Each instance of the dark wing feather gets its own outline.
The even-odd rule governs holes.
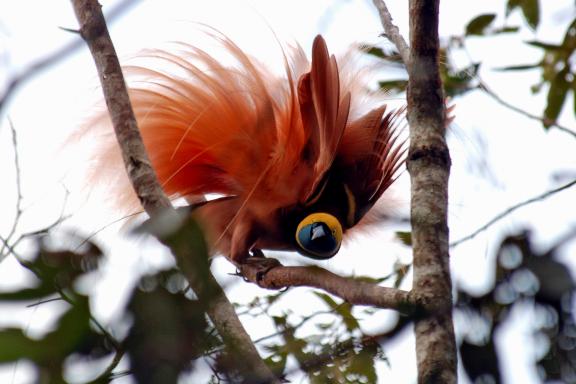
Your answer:
[[[337,64],[334,55],[330,56],[325,41],[321,36],[317,36],[314,41],[312,51],[312,60],[310,72],[302,76],[299,81],[298,92],[303,128],[308,138],[307,143],[302,153],[302,160],[310,165],[312,176],[310,187],[302,197],[301,202],[305,203],[311,198],[334,161],[342,137],[345,129],[350,107],[350,93],[340,97],[340,82]]]
[[[399,140],[396,130],[398,117],[404,113],[405,107],[386,113],[386,105],[371,111],[359,119],[350,123],[342,139],[342,143],[338,152],[338,162],[342,179],[344,183],[353,195],[356,207],[353,223],[348,223],[349,227],[355,225],[368,211],[397,178],[399,169],[403,164],[405,151],[404,142]]]

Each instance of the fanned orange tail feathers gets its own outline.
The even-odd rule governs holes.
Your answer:
[[[202,50],[186,44],[178,44],[178,54],[157,50],[149,52],[150,57],[163,62],[168,71],[128,66],[126,72],[140,81],[129,82],[131,98],[145,144],[165,192],[173,198],[184,197],[191,201],[206,194],[218,194],[231,197],[201,205],[197,214],[205,226],[215,252],[223,253],[235,261],[243,261],[251,248],[299,249],[294,240],[294,225],[315,208],[328,212],[343,222],[344,231],[357,224],[394,180],[403,161],[402,145],[395,142],[394,123],[402,110],[385,114],[386,106],[380,106],[359,117],[354,98],[366,99],[366,92],[350,81],[355,74],[341,74],[335,57],[330,55],[323,38],[319,36],[314,40],[311,64],[299,48],[285,59],[285,76],[278,76],[268,71],[225,36],[213,35],[234,59],[232,64],[224,64]]]

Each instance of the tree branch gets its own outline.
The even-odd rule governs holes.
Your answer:
[[[508,208],[494,217],[482,226],[470,234],[458,240],[451,243],[450,247],[456,246],[475,237],[481,232],[485,230],[495,223],[516,210],[532,203],[545,199],[550,196],[576,185],[576,180],[573,180],[561,186],[545,192],[539,195],[533,197],[524,201],[518,203]]]
[[[386,37],[395,45],[406,67],[409,67],[410,63],[410,49],[408,45],[400,33],[398,27],[394,23],[391,15],[386,5],[383,0],[372,0],[379,13],[380,17],[385,33]]]
[[[445,107],[438,61],[439,41],[438,31],[439,17],[439,0],[410,0],[410,56],[408,69],[409,79],[407,95],[407,117],[410,128],[410,145],[407,162],[407,166],[411,179],[411,215],[414,267],[413,294],[421,298],[425,311],[425,316],[418,318],[415,323],[416,349],[419,383],[456,383],[456,351],[452,318],[452,303],[451,280],[449,267],[447,211],[448,201],[448,182],[451,160],[445,138]]]
[[[493,91],[479,78],[480,82],[478,88],[497,102],[503,106],[520,114],[528,118],[539,121],[546,127],[551,126],[555,127],[562,132],[566,133],[570,135],[574,138],[576,138],[576,132],[560,124],[556,121],[551,121],[544,117],[533,114],[520,108],[516,106],[511,104],[503,99],[497,94]]]
[[[375,284],[341,276],[319,267],[296,267],[276,266],[261,277],[256,276],[254,269],[246,268],[241,268],[242,274],[249,280],[255,282],[262,288],[275,289],[287,287],[307,286],[322,289],[341,298],[354,305],[368,305],[381,308],[392,309],[407,313],[413,311],[417,305],[417,299],[409,292],[392,288],[379,286]]]
[[[17,89],[24,83],[40,73],[44,69],[49,67],[68,57],[75,51],[83,46],[83,40],[78,38],[61,47],[57,50],[35,62],[31,64],[25,69],[16,75],[11,77],[0,98],[0,115]],[[108,14],[108,19],[113,20],[127,10],[139,0],[126,0],[117,4]]]
[[[80,33],[90,49],[96,65],[118,142],[121,148],[125,165],[132,185],[145,210],[153,219],[165,214],[177,216],[169,200],[163,192],[145,150],[130,103],[121,68],[106,26],[100,6],[96,0],[73,0],[72,2],[80,27]],[[193,262],[198,258],[196,250],[161,239],[165,245],[171,246],[171,250],[179,266],[189,281],[191,286],[197,295],[208,307],[207,312],[230,351],[248,375],[247,379],[253,382],[280,383],[260,357],[254,345],[239,320],[232,305],[228,300],[223,291],[207,268],[199,270]]]

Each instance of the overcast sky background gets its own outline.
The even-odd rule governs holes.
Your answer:
[[[456,119],[450,130],[449,141],[453,163],[450,185],[450,225],[452,241],[465,236],[508,207],[560,184],[553,176],[563,172],[574,172],[576,161],[573,138],[554,130],[546,133],[538,123],[500,107],[492,100],[476,92],[456,100]],[[378,37],[382,30],[371,1],[269,1],[164,1],[150,0],[139,3],[109,27],[120,57],[126,58],[144,48],[154,47],[172,39],[194,43],[196,22],[202,22],[221,30],[258,58],[278,64],[279,51],[271,30],[283,41],[298,41],[309,54],[314,35],[324,34],[331,52],[343,52],[351,43],[370,42],[390,47],[390,43]],[[7,111],[18,133],[25,212],[19,230],[26,232],[46,226],[59,216],[64,202],[63,182],[71,193],[66,204],[67,211],[76,213],[68,225],[87,235],[116,219],[113,212],[104,212],[102,205],[88,199],[77,183],[78,165],[70,154],[61,152],[61,143],[91,113],[92,103],[98,97],[97,78],[92,60],[85,48],[61,63],[40,74],[16,93]],[[539,79],[536,71],[514,75],[493,71],[494,67],[537,62],[542,52],[519,42],[534,39],[558,43],[574,13],[572,0],[543,2],[542,23],[537,34],[526,31],[521,34],[493,39],[471,39],[468,48],[472,60],[483,61],[481,76],[502,98],[536,114],[543,110],[544,95],[532,96],[528,88]],[[69,1],[0,0],[0,83],[75,38],[58,27],[76,28],[77,24]],[[487,286],[495,249],[504,235],[529,223],[542,247],[550,244],[575,225],[574,192],[570,190],[518,211],[468,242],[451,250],[454,283],[480,292]],[[149,241],[116,239],[119,225],[110,225],[97,237],[110,253],[103,273],[86,284],[94,295],[93,305],[103,322],[114,320],[130,286],[145,271],[170,264],[170,257]],[[379,230],[351,241],[337,257],[319,265],[344,274],[385,275],[397,258],[406,262],[410,260],[406,248],[394,240],[393,232],[398,227],[385,226]],[[0,171],[4,186],[0,191],[0,234],[5,235],[11,226],[16,196],[11,138],[6,113],[0,122]],[[461,35],[467,22],[480,13],[497,12],[503,22],[504,1],[470,2],[447,0],[441,3],[441,36]],[[522,353],[513,353],[513,369],[503,370],[510,383],[537,383],[534,373],[524,368],[522,361],[537,352],[525,339],[530,327],[519,313],[516,328],[506,333],[504,348],[521,347]],[[388,349],[391,369],[381,363],[380,376],[382,382],[415,383],[413,337],[407,337]],[[0,327],[26,323],[31,334],[41,334],[55,317],[58,304],[26,309],[11,307],[1,310]],[[231,287],[228,291],[233,301],[246,302],[262,291],[225,275],[235,270],[221,258],[216,264],[218,277]],[[14,289],[30,282],[30,278],[10,257],[0,263],[0,289]],[[289,292],[287,304],[304,315],[317,309],[318,301],[300,289]],[[401,212],[407,213],[409,190],[408,178],[405,174],[393,191],[394,201]],[[389,7],[402,33],[407,36],[407,1],[390,1]],[[26,383],[26,364],[20,364],[17,369],[0,369],[0,383]],[[388,310],[362,322],[364,329],[381,330],[389,321]],[[249,330],[255,338],[270,333],[269,324],[261,320],[250,325]],[[561,123],[576,130],[574,115],[569,108],[560,118]],[[462,67],[469,64],[468,55],[462,52],[454,58]],[[303,263],[303,259],[290,255],[282,259],[288,264]],[[520,15],[513,14],[508,24],[523,24]],[[103,0],[104,12],[117,3]],[[576,271],[576,260],[567,260]],[[117,383],[128,383],[130,379],[119,379]],[[404,288],[409,289],[411,280],[407,279]]]

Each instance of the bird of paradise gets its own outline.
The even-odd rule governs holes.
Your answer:
[[[281,76],[274,74],[244,52],[230,38],[214,33],[214,37],[234,59],[236,65],[226,65],[199,48],[180,43],[178,53],[162,50],[151,51],[149,55],[171,65],[177,74],[147,67],[126,67],[125,71],[141,80],[129,84],[130,96],[144,142],[163,189],[171,198],[185,198],[190,204],[192,213],[204,229],[212,253],[224,255],[237,265],[247,262],[251,254],[262,254],[261,250],[279,250],[294,251],[315,259],[328,259],[339,251],[344,236],[353,227],[362,227],[376,203],[395,180],[404,161],[404,147],[395,130],[403,109],[388,111],[386,104],[374,105],[362,87],[354,83],[356,67],[340,68],[334,55],[330,55],[323,37],[317,36],[313,42],[311,60],[298,48],[284,55],[285,73]],[[106,174],[110,162],[121,162],[112,143],[100,156],[101,174]],[[215,194],[220,197],[206,201],[205,196]]]

